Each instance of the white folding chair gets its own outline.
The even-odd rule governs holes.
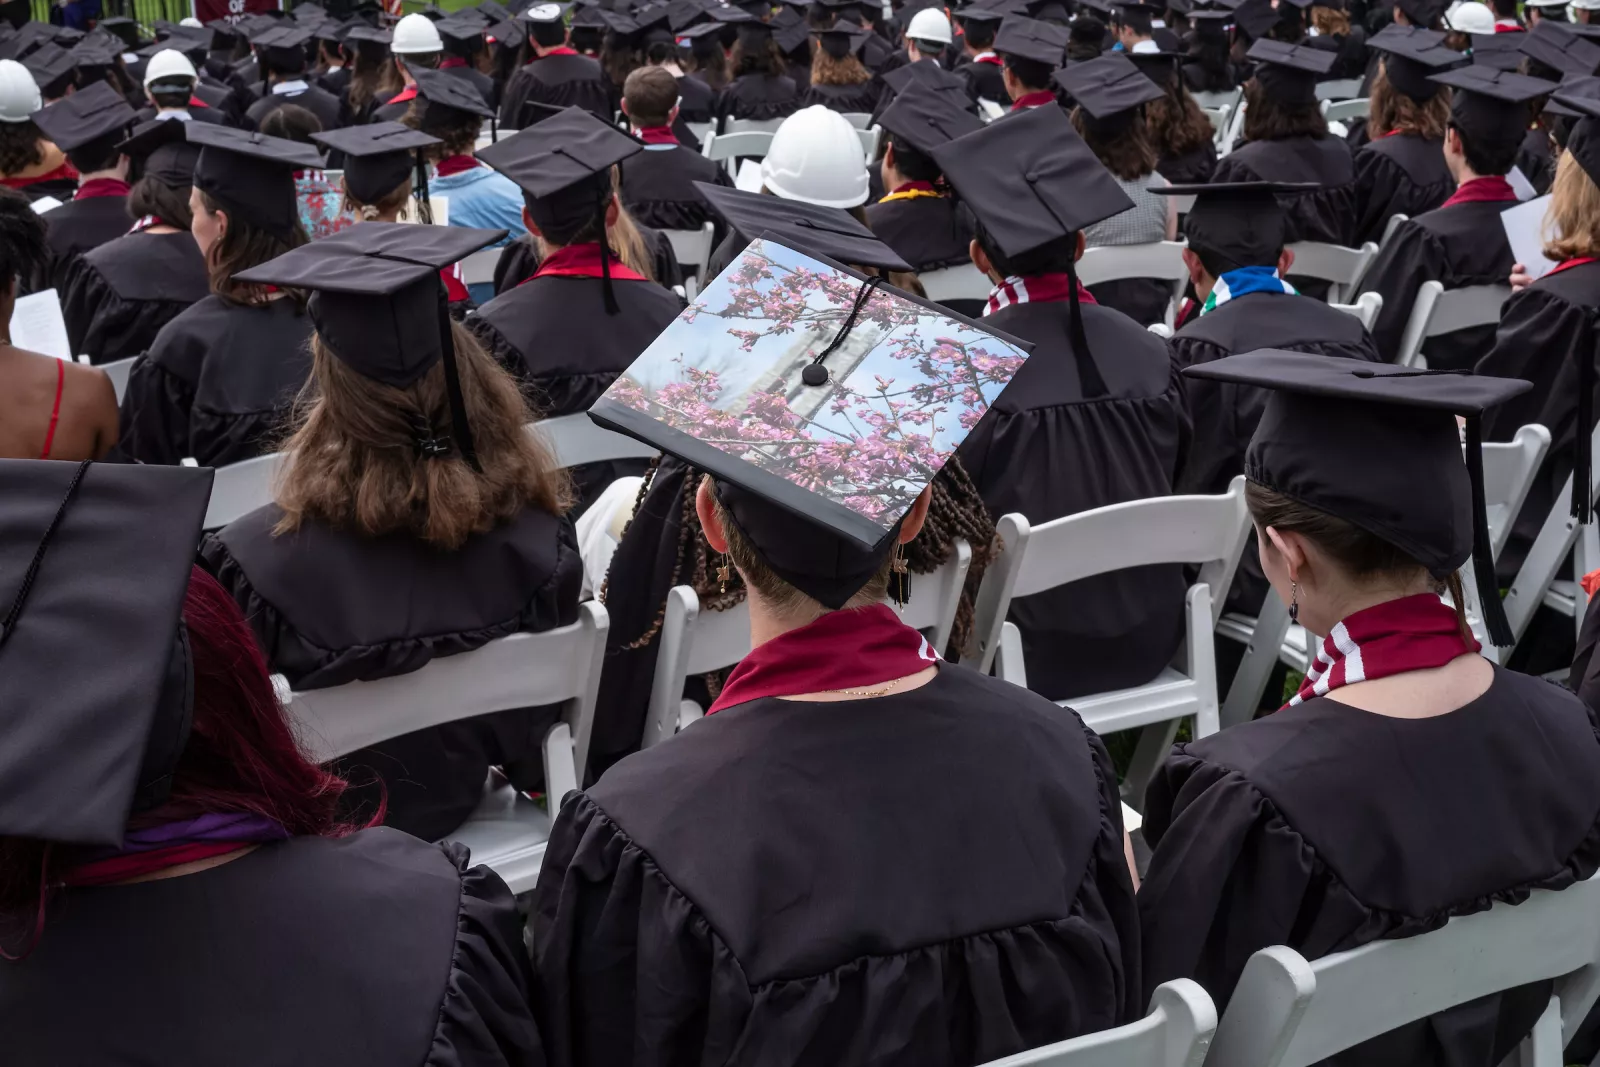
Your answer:
[[[664,611],[656,665],[642,743],[645,748],[669,738],[704,714],[698,703],[682,696],[687,677],[722,670],[740,661],[750,650],[749,615],[745,601],[725,611],[700,613],[697,594],[687,585],[671,588]],[[912,593],[903,609],[891,604],[907,624],[922,631],[940,654],[948,644],[972,555],[971,546],[959,537],[952,544],[951,558],[930,574],[913,575]]]
[[[955,266],[923,272],[918,276],[928,299],[941,303],[953,300],[986,300],[995,285],[990,278],[970,262]]]
[[[1320,82],[1315,85],[1315,95],[1318,100],[1334,102],[1352,99],[1357,97],[1361,89],[1362,79],[1354,78],[1352,79],[1334,79]]]
[[[547,813],[492,772],[479,805],[466,822],[447,838],[468,845],[474,863],[486,864],[503,878],[514,893],[531,891],[537,879],[554,817],[564,796],[582,786],[609,621],[605,608],[593,600],[580,604],[577,622],[538,634],[519,633],[494,640],[470,652],[435,659],[413,673],[290,694],[287,707],[303,744],[320,763],[417,730],[500,711],[562,703],[561,719],[549,729],[542,741]]]
[[[1242,98],[1242,88],[1235,88],[1230,90],[1197,92],[1191,94],[1199,106],[1203,109],[1218,109],[1232,107]]]
[[[1241,474],[1221,496],[1172,496],[1110,505],[1030,527],[1026,518],[1014,513],[1003,516],[997,524],[1003,549],[985,571],[975,606],[975,646],[963,663],[1026,686],[1020,630],[1006,619],[1012,599],[1046,591],[1094,575],[1154,564],[1200,564],[1200,574],[1186,595],[1186,641],[1175,662],[1144,685],[1057,702],[1076,710],[1086,725],[1100,734],[1163,723],[1163,730],[1145,730],[1126,778],[1125,792],[1136,809],[1146,781],[1165,756],[1181,718],[1196,716],[1195,737],[1204,737],[1218,730],[1218,697],[1212,634],[1250,530]]]
[[[686,126],[694,136],[696,141],[703,143],[715,130],[715,122],[685,122]]]
[[[1214,140],[1220,141],[1228,127],[1233,104],[1214,108],[1204,106],[1200,109],[1210,122],[1214,133]]]
[[[216,468],[212,492],[205,519],[205,528],[210,529],[220,528],[255,510],[272,502],[272,487],[286,458],[287,453],[274,453]]]
[[[1368,117],[1369,109],[1369,98],[1340,99],[1338,102],[1324,101],[1323,110],[1324,117],[1328,121],[1346,122],[1351,119]]]
[[[1147,327],[1148,332],[1164,339],[1169,339],[1173,336],[1174,332],[1171,327],[1160,323],[1152,324]]]
[[[981,1067],[1201,1067],[1216,1023],[1216,1007],[1202,987],[1190,979],[1178,979],[1161,984],[1152,994],[1149,1013],[1141,1020],[1113,1029],[1090,1034],[989,1062]]]
[[[590,463],[627,459],[650,459],[658,453],[656,449],[636,439],[599,426],[584,411],[573,414],[535,421],[527,425],[528,431],[542,436],[552,450],[557,465],[564,468]]]
[[[1527,1067],[1562,1067],[1562,1049],[1593,1002],[1600,961],[1600,880],[1592,878],[1559,892],[1537,891],[1522,905],[1500,903],[1485,912],[1453,918],[1441,929],[1415,937],[1372,943],[1310,962],[1285,945],[1262,949],[1249,959],[1214,1035],[1206,1061],[1216,1067],[1306,1067],[1402,1026],[1487,995],[1555,978],[1555,994],[1518,1051],[1508,1062]]]
[[[1177,304],[1189,279],[1188,269],[1181,255],[1186,245],[1180,241],[1161,241],[1143,244],[1097,246],[1088,248],[1077,263],[1076,270],[1080,282],[1087,288],[1108,281],[1137,278],[1161,280],[1168,283],[1172,294],[1163,319],[1168,326],[1174,325]]]
[[[1312,278],[1330,283],[1327,303],[1341,303],[1349,293],[1354,292],[1354,286],[1378,251],[1376,242],[1368,242],[1358,249],[1320,242],[1302,241],[1286,246],[1295,256],[1288,273],[1293,276]]]
[[[469,255],[460,262],[460,279],[463,284],[469,286],[477,284],[493,284],[494,274],[504,248],[494,247],[480,250]]]
[[[1498,324],[1501,307],[1512,293],[1508,285],[1487,285],[1469,286],[1447,290],[1438,280],[1427,280],[1420,288],[1400,341],[1396,361],[1401,366],[1426,368],[1426,360],[1421,351],[1425,343],[1430,338],[1473,327]]]
[[[1380,248],[1387,242],[1392,234],[1400,225],[1408,220],[1410,216],[1400,213],[1396,213],[1389,218],[1379,242]]]
[[[1186,215],[1192,211],[1196,198],[1196,194],[1186,194],[1182,195],[1175,195],[1170,198],[1174,205],[1175,212],[1180,216]]]
[[[1382,295],[1376,292],[1369,292],[1359,297],[1354,304],[1330,303],[1331,307],[1355,316],[1360,320],[1364,328],[1370,331],[1382,309],[1383,301]]]
[[[729,119],[724,125],[724,134],[734,134],[748,132],[755,132],[774,133],[783,124],[783,118],[765,120],[745,119]]]
[[[106,373],[112,384],[119,406],[125,394],[131,370],[134,364],[140,357],[134,356],[101,365],[99,369]]]
[[[871,125],[872,117],[870,113],[864,113],[855,112],[851,113],[843,113],[843,117],[854,127],[859,130],[865,130]]]
[[[1570,473],[1557,495],[1504,600],[1506,614],[1515,637],[1520,641],[1541,604],[1572,618],[1575,630],[1580,629],[1588,604],[1588,598],[1578,581],[1580,577],[1600,566],[1600,536],[1595,522],[1581,528],[1569,511],[1573,481]],[[1591,472],[1600,480],[1600,426],[1591,437]],[[1562,579],[1556,577],[1570,552],[1573,570]],[[1600,486],[1592,482],[1589,496],[1592,502]]]
[[[1219,156],[1226,155],[1239,140],[1242,135],[1245,113],[1248,105],[1241,99],[1233,108],[1229,115],[1225,130],[1220,136],[1217,146]]]
[[[873,126],[869,128],[857,129],[861,141],[866,161],[870,164],[876,160],[883,133],[882,126]]]
[[[742,158],[764,158],[770,147],[774,135],[770,132],[754,130],[752,131],[717,133],[708,134],[702,142],[702,152],[705,157],[715,162],[720,162],[732,173],[733,161]]]
[[[714,224],[708,220],[699,230],[665,230],[661,231],[667,238],[680,265],[685,268],[693,268],[685,285],[686,295],[690,300],[703,285],[703,274],[713,249]]]

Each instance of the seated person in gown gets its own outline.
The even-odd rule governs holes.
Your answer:
[[[715,217],[693,183],[701,181],[724,185],[732,185],[725,169],[699,152],[681,145],[673,130],[679,114],[679,82],[666,68],[658,66],[636,69],[624,82],[622,106],[634,135],[644,143],[644,150],[621,161],[618,195],[636,222],[652,229],[698,230]]]
[[[47,197],[63,201],[70,200],[77,188],[79,175],[62,150],[48,139],[32,119],[47,101],[29,68],[13,59],[0,59],[0,186],[20,191],[32,202]],[[70,82],[74,76],[69,58],[64,57],[66,69],[63,80]]]
[[[578,106],[609,122],[613,112],[611,88],[598,61],[571,48],[565,18],[566,10],[560,3],[540,2],[532,5],[518,16],[516,22],[527,27],[528,61],[510,75],[503,91],[498,121],[502,128],[520,130],[544,120],[554,113],[549,109]]]
[[[294,170],[322,168],[322,156],[311,146],[223,126],[191,122],[183,124],[189,142],[201,146],[193,171],[192,232],[207,265],[212,293],[168,321],[132,369],[122,403],[121,452],[137,462],[174,464],[193,456],[201,466],[223,466],[274,450],[282,421],[309,373],[310,357],[305,344],[312,330],[299,294],[240,281],[237,275],[306,242],[296,197]]]
[[[1263,947],[1286,944],[1311,960],[1373,941],[1435,930],[1450,918],[1589,878],[1600,865],[1600,741],[1584,703],[1559,686],[1496,666],[1479,654],[1464,613],[1443,602],[1465,603],[1457,570],[1471,557],[1490,639],[1511,643],[1489,557],[1488,518],[1471,501],[1479,421],[1485,408],[1528,389],[1526,381],[1454,375],[1421,376],[1402,368],[1264,350],[1188,368],[1187,375],[1273,390],[1247,454],[1248,501],[1259,539],[1261,564],[1275,591],[1310,633],[1326,633],[1315,668],[1283,710],[1174,749],[1149,788],[1143,830],[1154,851],[1139,897],[1146,991],[1177,976],[1196,979],[1224,1009],[1248,957]],[[1501,1063],[1550,1001],[1550,982],[1488,996],[1379,1036],[1325,1063],[1422,1067]],[[1466,417],[1467,463],[1456,417]]]
[[[871,114],[878,106],[881,89],[859,57],[861,50],[872,36],[871,32],[849,22],[836,21],[830,28],[811,30],[815,43],[808,84],[801,99],[802,106],[822,105],[844,114],[857,113]]]
[[[1138,1017],[1132,889],[1113,768],[1100,741],[1072,713],[1016,687],[945,662],[884,603],[904,545],[917,535],[930,504],[924,480],[964,434],[955,427],[933,461],[873,520],[764,467],[735,460],[679,417],[667,428],[630,403],[607,396],[593,412],[623,418],[643,438],[713,458],[727,476],[698,478],[687,501],[726,574],[736,570],[748,593],[753,651],[732,670],[704,721],[613,766],[585,792],[569,796],[553,829],[531,911],[538,1015],[551,1065],[575,1067],[624,1063],[641,1047],[663,1062],[829,1063],[841,1067],[952,1067],[978,1063]],[[870,549],[838,529],[849,521],[870,522],[879,539]],[[690,365],[726,358],[741,342],[729,336]],[[972,803],[946,803],[954,779]],[[883,489],[869,480],[858,492],[878,500]],[[761,493],[790,494],[786,508]]]
[[[955,106],[945,95],[915,82],[897,95],[878,120],[888,135],[880,169],[886,195],[865,208],[866,222],[877,238],[889,246],[918,272],[952,267],[970,262],[971,221],[945,188],[943,174],[930,155],[933,148],[983,127],[982,120]]]
[[[117,149],[131,158],[139,173],[128,195],[124,221],[132,230],[87,252],[76,261],[60,294],[71,351],[88,355],[96,365],[135,357],[149,350],[163,327],[210,292],[206,262],[191,232],[193,221],[190,205],[194,168],[199,148],[186,142],[182,120],[153,120],[141,126]]]
[[[773,37],[771,24],[752,17],[737,20],[737,37],[730,54],[732,81],[716,96],[712,110],[720,130],[726,130],[728,120],[765,121],[784,118],[801,108],[800,92],[795,80],[787,75],[785,62]]]
[[[612,166],[641,151],[641,144],[579,108],[569,108],[527,130],[482,150],[479,158],[521,186],[524,196],[524,223],[545,249],[533,277],[484,304],[467,324],[484,347],[529,389],[538,417],[547,418],[583,412],[682,309],[679,297],[627,267],[609,245],[608,230],[617,209]],[[581,509],[617,477],[641,472],[638,461],[586,465],[575,471]]]
[[[970,250],[975,263],[995,281],[983,323],[1034,344],[1033,356],[963,448],[962,457],[992,516],[1020,511],[1033,525],[1105,505],[1171,494],[1191,432],[1182,387],[1164,342],[1121,313],[1101,305],[1076,282],[1075,262],[1084,249],[1083,230],[1130,207],[1128,198],[1074,132],[1061,108],[1040,108],[951,141],[932,152],[950,182],[977,217],[978,234]],[[1185,580],[1177,565],[1120,570],[1012,601],[1010,617],[1021,628],[1028,685],[1053,700],[1148,682],[1166,665],[1182,642]],[[1046,173],[1052,180],[1026,181],[1028,173]]]
[[[458,325],[442,320],[440,269],[498,238],[499,232],[370,222],[282,257],[248,274],[255,282],[309,289],[315,399],[298,417],[274,503],[241,518],[206,540],[202,557],[250,617],[273,669],[299,690],[409,673],[438,657],[469,651],[508,634],[546,630],[575,621],[581,572],[571,523],[564,518],[566,481],[524,426],[532,417],[515,383]],[[432,841],[452,833],[477,806],[489,766],[501,766],[520,789],[542,787],[541,745],[558,707],[506,711],[405,734],[344,757],[342,767],[356,783],[370,783],[356,798],[369,817],[387,797],[387,824]],[[362,258],[380,248],[385,260]]]
[[[276,695],[260,650],[237,606],[193,561],[213,472],[172,467],[3,461],[0,474],[8,521],[0,535],[0,603],[17,623],[0,653],[7,788],[0,812],[1,1009],[9,1059],[19,1064],[222,1063],[243,1067],[315,1062],[440,1064],[452,1067],[542,1067],[544,1060],[527,996],[531,977],[514,900],[497,874],[469,863],[464,847],[430,845],[390,828],[361,828],[336,813],[344,782],[307,761]]]
[[[118,147],[136,121],[136,113],[109,83],[98,82],[38,111],[33,121],[66,155],[79,174],[79,186],[69,201],[46,213],[49,258],[43,286],[62,292],[77,260],[86,252],[125,234],[130,224],[127,208],[129,160]]]
[[[1002,62],[1003,83],[1009,98],[1009,108],[1002,119],[1039,107],[1057,104],[1051,76],[1063,62],[1069,39],[1068,28],[1015,14],[1005,16],[995,37],[993,47]]]
[[[1145,105],[1147,127],[1158,156],[1156,171],[1172,183],[1204,182],[1211,179],[1218,163],[1214,127],[1183,82],[1178,65],[1185,55],[1173,52],[1130,53],[1129,58],[1165,94]]]
[[[1386,361],[1394,361],[1422,283],[1436,279],[1448,289],[1474,285],[1504,285],[1514,258],[1498,215],[1518,203],[1517,194],[1505,176],[1511,170],[1528,116],[1529,102],[1557,88],[1553,83],[1479,65],[1439,75],[1432,80],[1452,87],[1451,113],[1443,144],[1444,160],[1458,187],[1441,206],[1401,223],[1380,248],[1360,283],[1362,292],[1378,292],[1385,300],[1372,332]],[[1463,369],[1472,367],[1493,345],[1493,327],[1474,327],[1430,339],[1422,349],[1430,368]]]

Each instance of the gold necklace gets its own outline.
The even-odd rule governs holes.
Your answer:
[[[841,694],[858,697],[874,697],[888,694],[898,686],[905,678],[895,679],[879,689],[855,689],[843,688],[822,690],[821,692]]]

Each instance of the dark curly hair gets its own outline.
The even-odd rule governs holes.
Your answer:
[[[735,78],[748,74],[764,74],[774,76],[780,76],[786,73],[786,65],[776,41],[768,37],[762,49],[753,53],[745,49],[743,42],[736,42],[729,57]]]
[[[32,207],[27,197],[22,193],[0,186],[0,284],[8,288],[15,278],[27,281],[36,277],[42,272],[47,257],[45,220]]]
[[[14,175],[43,162],[42,133],[31,120],[20,122],[10,122],[0,123],[0,175]]]

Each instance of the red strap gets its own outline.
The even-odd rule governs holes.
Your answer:
[[[1026,93],[1015,100],[1012,105],[1011,111],[1018,111],[1048,104],[1055,103],[1055,96],[1050,90],[1037,90]]]
[[[441,59],[438,69],[449,69],[466,68],[468,65],[466,58],[459,56],[446,56]]]
[[[669,126],[662,126],[658,127],[645,127],[637,130],[637,136],[645,145],[654,145],[665,144],[676,145],[680,143]]]
[[[407,102],[416,98],[418,94],[418,90],[416,84],[412,84],[405,87],[398,93],[387,101],[383,106],[387,106],[391,104]]]
[[[475,157],[469,154],[464,154],[447,157],[436,164],[436,172],[439,177],[445,177],[473,169],[481,165]]]
[[[1526,28],[1520,24],[1496,22],[1493,28],[1493,32],[1497,34],[1502,33],[1509,33],[1526,32]]]
[[[574,49],[566,45],[562,45],[545,51],[542,56],[536,56],[534,62],[539,58],[562,55],[578,55],[579,53]]]
[[[64,361],[57,359],[58,377],[52,413],[40,459],[44,460],[49,459],[59,418],[64,382]]]
[[[600,246],[598,241],[566,246],[548,255],[538,269],[527,281],[543,276],[583,277],[596,278],[603,277],[600,254]],[[611,255],[609,265],[610,276],[613,280],[646,281],[644,277],[625,265],[619,258]]]
[[[69,179],[75,180],[79,178],[79,174],[70,162],[63,162],[60,166],[44,174],[30,177],[18,177],[0,178],[0,186],[15,189],[19,189],[39,183],[47,181]]]
[[[1516,202],[1516,192],[1503,176],[1486,176],[1473,179],[1463,183],[1440,207],[1446,207],[1462,203],[1485,202]]]

